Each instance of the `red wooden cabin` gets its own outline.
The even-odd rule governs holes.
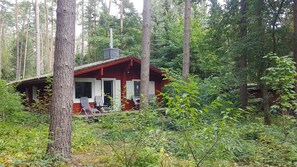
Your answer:
[[[141,63],[140,59],[132,57],[117,57],[119,58],[110,59],[89,64],[75,67],[74,78],[75,86],[73,96],[73,113],[76,114],[80,112],[81,108],[80,101],[80,97],[88,97],[91,106],[94,106],[94,96],[101,96],[104,101],[104,104],[116,110],[129,110],[135,108],[135,105],[132,99],[133,96],[139,96],[140,90],[140,75]],[[17,83],[17,90],[26,94],[26,99],[29,105],[38,97],[36,92],[40,92],[40,96],[42,97],[43,91],[47,77],[52,76],[49,74],[37,78],[25,79],[13,83]],[[166,82],[162,74],[162,71],[150,65],[149,92],[150,96],[157,97]]]

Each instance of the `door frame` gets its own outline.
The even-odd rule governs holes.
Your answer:
[[[115,88],[116,84],[115,86],[116,78],[101,78],[102,95],[103,103],[105,103],[104,100],[105,93],[104,90],[104,81],[112,81],[112,98],[115,99],[115,97],[116,91],[115,93],[116,89]],[[112,108],[114,106],[114,102],[113,104]]]

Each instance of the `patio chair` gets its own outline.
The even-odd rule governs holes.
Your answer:
[[[103,112],[106,112],[104,108],[105,107],[107,106],[105,105],[104,104],[102,96],[95,96],[95,104],[96,108],[100,111],[99,112],[105,113]]]
[[[140,96],[134,96],[133,94],[132,99],[132,100],[134,104],[134,109],[139,110],[140,100]]]
[[[91,114],[94,114],[98,112],[99,112],[99,110],[95,108],[93,108],[89,105],[88,98],[89,97],[82,97],[80,98],[80,102],[82,106],[81,112],[82,111],[87,115],[89,111]]]

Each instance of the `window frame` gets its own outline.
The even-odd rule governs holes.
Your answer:
[[[75,96],[76,92],[75,85],[76,82],[90,82],[91,84],[91,98],[88,98],[89,103],[90,102],[94,102],[95,90],[95,80],[97,79],[93,78],[75,78],[74,81],[73,95],[73,99],[74,103],[80,103],[80,98],[76,98]]]

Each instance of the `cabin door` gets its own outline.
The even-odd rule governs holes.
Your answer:
[[[103,84],[104,98],[104,105],[109,106],[107,107],[111,107],[112,105],[112,99],[114,99],[113,93],[114,87],[113,89],[114,85],[114,81],[112,80],[103,80]]]

